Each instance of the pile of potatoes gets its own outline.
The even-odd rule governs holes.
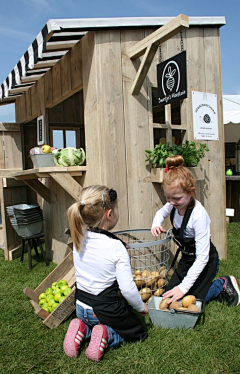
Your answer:
[[[164,293],[164,289],[161,287],[164,287],[166,283],[167,271],[166,267],[162,266],[159,270],[160,271],[152,271],[146,270],[140,271],[142,270],[136,270],[134,275],[133,273],[133,278],[139,290],[141,297],[144,302],[148,301],[152,294],[155,296],[160,296]]]
[[[180,301],[176,301],[169,304],[168,305],[168,300],[169,302],[170,298],[162,299],[159,305],[159,309],[168,311],[171,309],[175,309],[183,311],[199,312],[199,309],[197,305],[196,304],[196,297],[192,295],[187,295]]]

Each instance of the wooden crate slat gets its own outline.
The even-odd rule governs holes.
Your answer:
[[[75,309],[75,288],[74,286],[73,290],[63,301],[43,322],[46,326],[50,328],[50,329],[58,327],[61,323],[71,315]]]

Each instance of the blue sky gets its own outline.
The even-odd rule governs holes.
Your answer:
[[[10,72],[49,19],[58,18],[128,17],[175,16],[181,13],[191,16],[225,16],[227,24],[221,28],[221,53],[223,94],[240,94],[240,27],[239,23],[240,15],[240,0],[173,0],[169,1],[163,0],[110,0],[26,0],[1,0],[0,11],[0,84],[4,81]],[[0,107],[0,121],[5,122],[15,121],[13,105],[7,105]]]

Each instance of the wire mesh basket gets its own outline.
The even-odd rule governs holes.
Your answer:
[[[168,230],[166,233],[162,233],[156,238],[153,237],[150,229],[136,229],[134,230],[127,230],[114,232],[114,234],[127,243],[128,248],[127,248],[129,256],[134,280],[138,288],[143,301],[150,301],[151,296],[161,296],[164,291],[164,288],[167,284],[167,279],[169,264],[172,231]]]

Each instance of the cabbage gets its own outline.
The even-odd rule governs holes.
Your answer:
[[[61,150],[58,150],[54,152],[54,161],[57,166],[65,167],[72,166],[78,166],[83,164],[85,160],[85,153],[83,149],[82,148],[78,149],[70,147],[69,148],[65,148]]]

